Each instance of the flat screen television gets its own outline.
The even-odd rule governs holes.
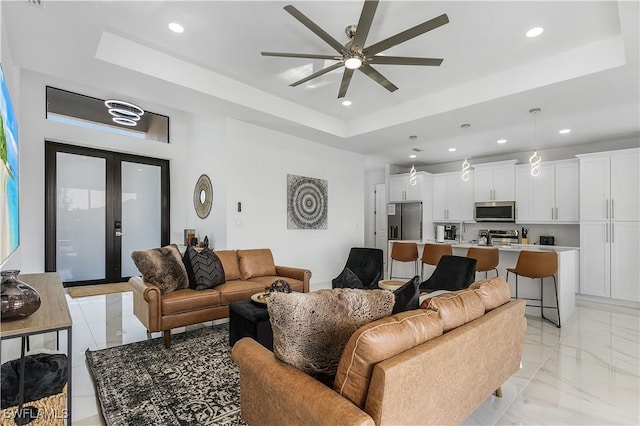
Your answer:
[[[0,101],[0,266],[4,263],[11,253],[15,251],[20,242],[19,207],[19,158],[17,121],[1,65],[0,66],[0,84],[1,88]]]

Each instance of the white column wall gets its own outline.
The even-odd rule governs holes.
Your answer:
[[[272,250],[276,264],[306,268],[312,271],[312,282],[325,283],[336,277],[343,267],[351,247],[363,245],[364,239],[364,159],[362,155],[332,148],[303,139],[238,121],[229,119],[227,128],[228,150],[227,174],[228,178],[228,225],[227,246],[232,249],[268,247]],[[328,180],[328,230],[287,230],[287,174],[292,174]],[[242,213],[237,213],[237,202],[242,202]]]

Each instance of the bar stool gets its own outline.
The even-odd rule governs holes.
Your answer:
[[[467,257],[472,258],[477,260],[476,271],[479,272],[485,272],[485,278],[487,278],[489,270],[496,270],[496,276],[500,276],[497,267],[499,263],[499,252],[498,248],[488,248],[470,247],[467,252]]]
[[[415,267],[415,271],[414,276],[417,275],[418,263],[418,256],[417,243],[413,243],[393,242],[391,250],[391,263],[389,269],[389,279],[393,278],[392,272],[393,262],[394,260],[402,262],[414,262]],[[399,277],[402,278],[413,278],[411,277]]]
[[[425,244],[424,247],[421,259],[421,270],[420,275],[423,279],[424,268],[424,264],[432,265],[433,266],[437,266],[440,260],[443,255],[452,255],[452,248],[450,244]]]
[[[510,271],[516,275],[516,288],[515,297],[518,298],[518,275],[534,279],[540,277],[540,299],[529,298],[525,300],[531,300],[540,301],[541,314],[542,318],[550,322],[559,328],[561,327],[557,288],[557,282],[555,274],[557,273],[558,267],[557,253],[554,251],[521,251],[515,268],[507,268],[507,282]],[[556,302],[556,306],[544,306],[543,297],[543,279],[550,276],[553,277]],[[544,316],[544,308],[556,309],[558,313],[558,322],[556,323]],[[538,305],[528,305],[532,307]]]

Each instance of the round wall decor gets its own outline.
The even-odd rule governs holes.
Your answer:
[[[213,193],[211,181],[207,175],[203,174],[198,179],[195,186],[193,198],[195,211],[199,217],[203,219],[207,217],[211,211],[213,200]]]

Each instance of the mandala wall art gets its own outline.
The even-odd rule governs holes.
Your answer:
[[[287,177],[287,229],[327,229],[328,215],[328,184],[326,180],[289,174]]]

